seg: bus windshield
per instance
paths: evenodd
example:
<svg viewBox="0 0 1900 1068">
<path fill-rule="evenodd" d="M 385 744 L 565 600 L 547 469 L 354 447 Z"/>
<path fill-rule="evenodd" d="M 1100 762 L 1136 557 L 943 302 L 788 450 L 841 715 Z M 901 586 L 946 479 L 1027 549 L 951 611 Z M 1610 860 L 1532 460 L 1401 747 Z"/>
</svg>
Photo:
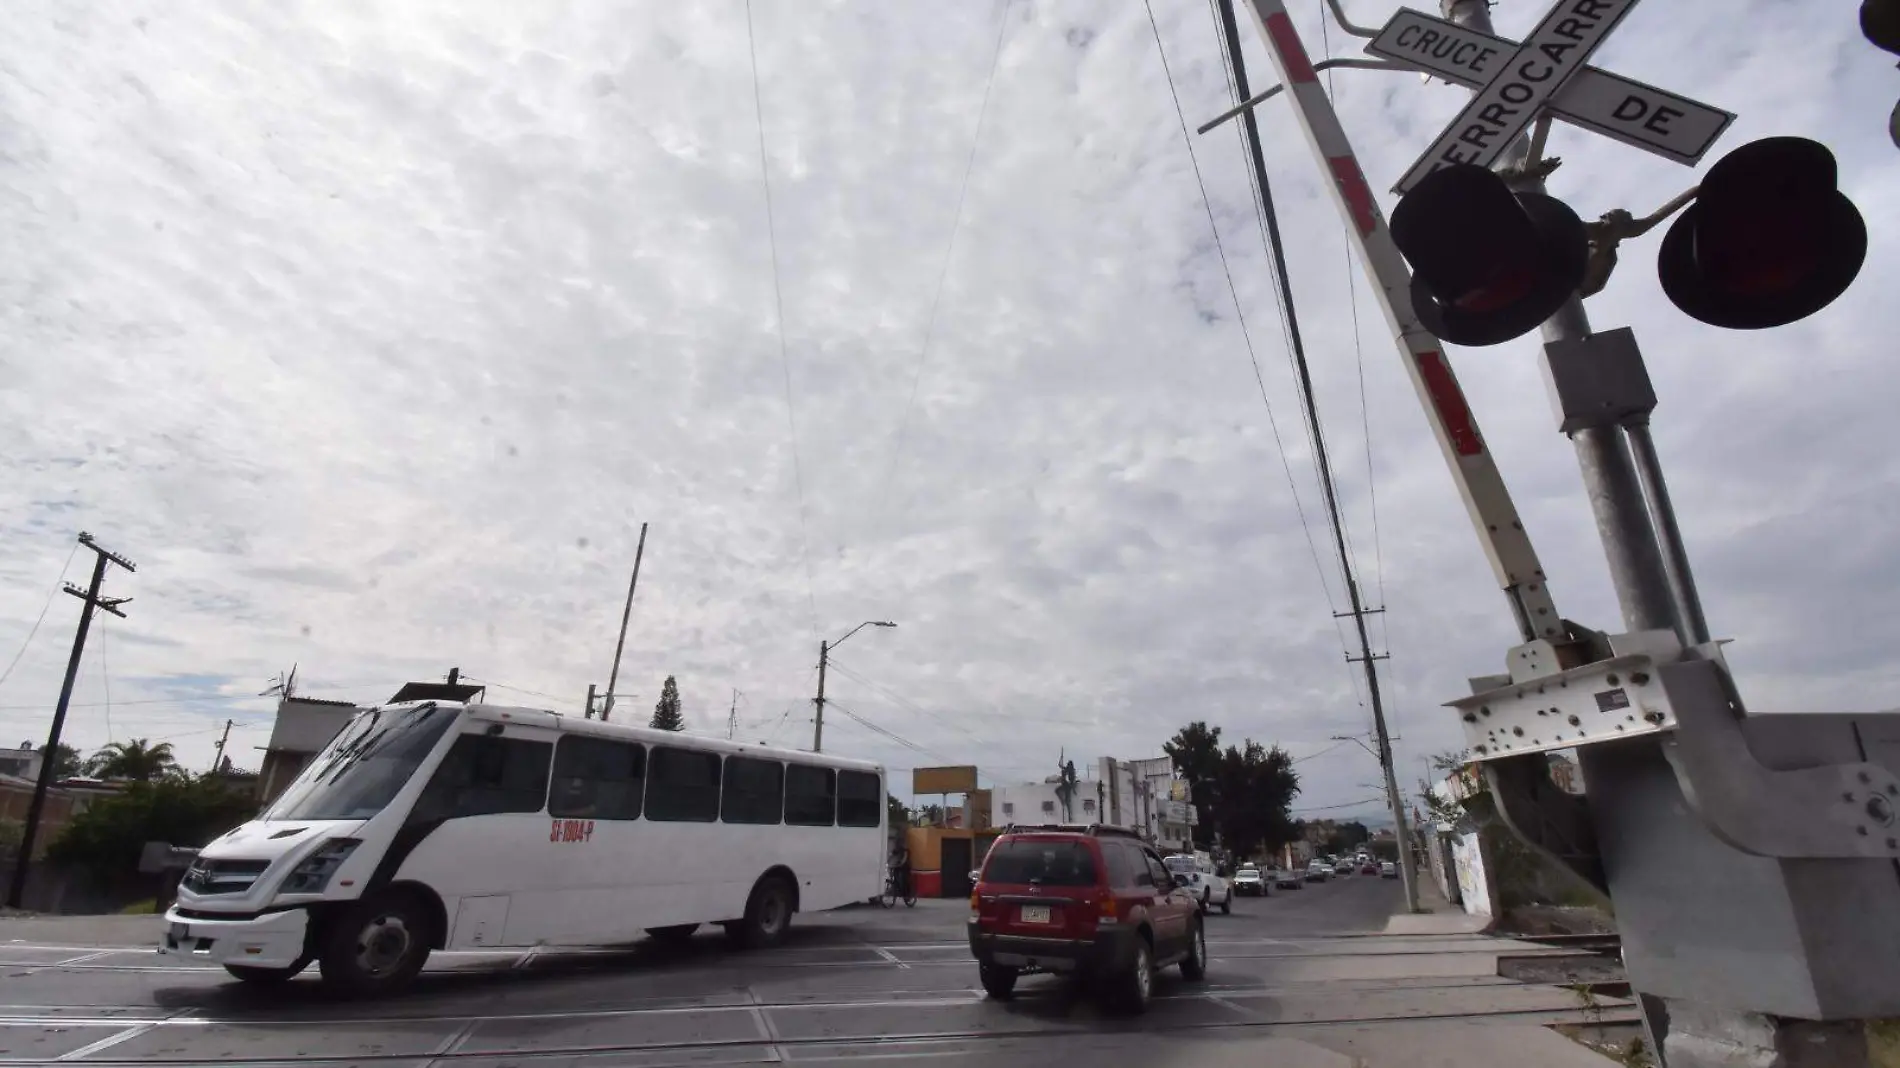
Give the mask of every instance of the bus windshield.
<svg viewBox="0 0 1900 1068">
<path fill-rule="evenodd" d="M 259 818 L 270 821 L 367 819 L 381 812 L 403 787 L 457 718 L 456 711 L 428 702 L 396 708 L 370 708 L 357 715 Z"/>
</svg>

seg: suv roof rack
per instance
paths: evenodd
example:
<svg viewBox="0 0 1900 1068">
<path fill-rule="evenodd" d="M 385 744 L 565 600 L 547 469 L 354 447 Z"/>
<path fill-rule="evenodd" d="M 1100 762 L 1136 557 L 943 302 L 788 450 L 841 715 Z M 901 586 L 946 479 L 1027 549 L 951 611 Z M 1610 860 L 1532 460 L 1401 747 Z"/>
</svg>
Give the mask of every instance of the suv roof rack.
<svg viewBox="0 0 1900 1068">
<path fill-rule="evenodd" d="M 1005 834 L 1041 831 L 1045 832 L 1074 833 L 1094 836 L 1123 837 L 1140 839 L 1140 834 L 1134 829 L 1117 825 L 1098 823 L 1079 824 L 1067 823 L 1024 824 L 1011 822 L 1001 830 Z"/>
</svg>

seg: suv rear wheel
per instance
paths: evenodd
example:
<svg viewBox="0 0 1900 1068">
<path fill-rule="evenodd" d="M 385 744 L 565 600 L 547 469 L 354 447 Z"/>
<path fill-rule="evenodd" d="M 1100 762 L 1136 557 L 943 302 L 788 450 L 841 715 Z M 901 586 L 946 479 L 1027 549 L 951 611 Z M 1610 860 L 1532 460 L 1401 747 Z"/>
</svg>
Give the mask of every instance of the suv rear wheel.
<svg viewBox="0 0 1900 1068">
<path fill-rule="evenodd" d="M 988 996 L 997 1000 L 1011 1000 L 1013 993 L 1019 974 L 1017 969 L 982 962 L 979 966 L 980 981 Z"/>
<path fill-rule="evenodd" d="M 1106 991 L 1113 1007 L 1121 1012 L 1132 1015 L 1145 1012 L 1152 996 L 1154 973 L 1152 949 L 1145 935 L 1135 940 L 1131 963 L 1123 973 L 1111 978 Z"/>
</svg>

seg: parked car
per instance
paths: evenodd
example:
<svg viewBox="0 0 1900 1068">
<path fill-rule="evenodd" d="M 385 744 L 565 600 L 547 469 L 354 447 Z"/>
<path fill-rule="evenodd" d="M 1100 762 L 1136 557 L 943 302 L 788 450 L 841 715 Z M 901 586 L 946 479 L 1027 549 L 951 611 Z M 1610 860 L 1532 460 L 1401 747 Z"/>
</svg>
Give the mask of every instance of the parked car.
<svg viewBox="0 0 1900 1068">
<path fill-rule="evenodd" d="M 1384 878 L 1391 878 L 1395 879 L 1399 877 L 1399 873 L 1396 864 L 1391 861 L 1384 861 L 1380 863 L 1379 874 Z"/>
<path fill-rule="evenodd" d="M 1300 871 L 1292 869 L 1275 869 L 1273 881 L 1276 888 L 1289 889 L 1302 889 L 1306 883 Z"/>
<path fill-rule="evenodd" d="M 1362 863 L 1359 869 L 1360 874 L 1369 876 L 1379 874 L 1379 865 L 1369 860 Z"/>
<path fill-rule="evenodd" d="M 1231 882 L 1231 888 L 1235 894 L 1245 896 L 1267 896 L 1269 892 L 1269 884 L 1261 870 L 1252 865 L 1244 865 L 1235 873 Z"/>
<path fill-rule="evenodd" d="M 1224 914 L 1230 914 L 1233 892 L 1227 880 L 1216 874 L 1211 863 L 1203 858 L 1187 854 L 1175 854 L 1167 858 L 1165 864 L 1178 880 L 1185 880 L 1187 885 L 1197 895 L 1203 914 L 1217 905 Z"/>
<path fill-rule="evenodd" d="M 1156 970 L 1178 964 L 1185 979 L 1199 980 L 1205 970 L 1206 948 L 1202 916 L 1194 893 L 1178 884 L 1158 854 L 1126 829 L 1098 826 L 1077 830 L 1041 830 L 1003 833 L 990 848 L 980 872 L 974 873 L 968 936 L 983 987 L 991 998 L 1009 1000 L 1021 975 L 1053 973 L 1090 978 L 1113 1006 L 1133 1014 L 1147 1009 Z"/>
</svg>

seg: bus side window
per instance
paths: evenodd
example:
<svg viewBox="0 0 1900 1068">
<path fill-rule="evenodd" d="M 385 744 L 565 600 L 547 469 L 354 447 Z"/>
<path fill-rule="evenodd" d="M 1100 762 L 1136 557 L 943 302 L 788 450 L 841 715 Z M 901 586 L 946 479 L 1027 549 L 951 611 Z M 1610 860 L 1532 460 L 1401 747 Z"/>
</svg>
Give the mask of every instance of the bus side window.
<svg viewBox="0 0 1900 1068">
<path fill-rule="evenodd" d="M 885 812 L 884 794 L 879 775 L 872 773 L 845 770 L 838 773 L 838 790 L 837 821 L 839 826 L 860 827 L 879 827 Z"/>
<path fill-rule="evenodd" d="M 616 820 L 637 820 L 641 815 L 646 769 L 646 752 L 642 745 L 577 735 L 564 735 L 557 744 L 554 760 L 554 783 L 549 802 L 549 816 L 556 817 Z"/>
<path fill-rule="evenodd" d="M 784 766 L 777 761 L 730 755 L 725 761 L 723 798 L 721 816 L 723 822 L 733 824 L 774 825 L 781 823 L 784 803 L 783 790 Z"/>
<path fill-rule="evenodd" d="M 786 807 L 785 822 L 790 825 L 805 826 L 831 826 L 835 823 L 836 803 L 836 774 L 833 769 L 796 764 L 788 764 L 786 770 Z"/>
<path fill-rule="evenodd" d="M 550 761 L 553 746 L 549 743 L 483 735 L 466 734 L 458 738 L 420 797 L 409 818 L 410 823 L 502 813 L 536 813 L 542 811 L 547 798 Z"/>
<path fill-rule="evenodd" d="M 652 821 L 715 822 L 719 816 L 722 758 L 717 753 L 680 749 L 657 745 L 650 750 L 645 817 Z"/>
</svg>

